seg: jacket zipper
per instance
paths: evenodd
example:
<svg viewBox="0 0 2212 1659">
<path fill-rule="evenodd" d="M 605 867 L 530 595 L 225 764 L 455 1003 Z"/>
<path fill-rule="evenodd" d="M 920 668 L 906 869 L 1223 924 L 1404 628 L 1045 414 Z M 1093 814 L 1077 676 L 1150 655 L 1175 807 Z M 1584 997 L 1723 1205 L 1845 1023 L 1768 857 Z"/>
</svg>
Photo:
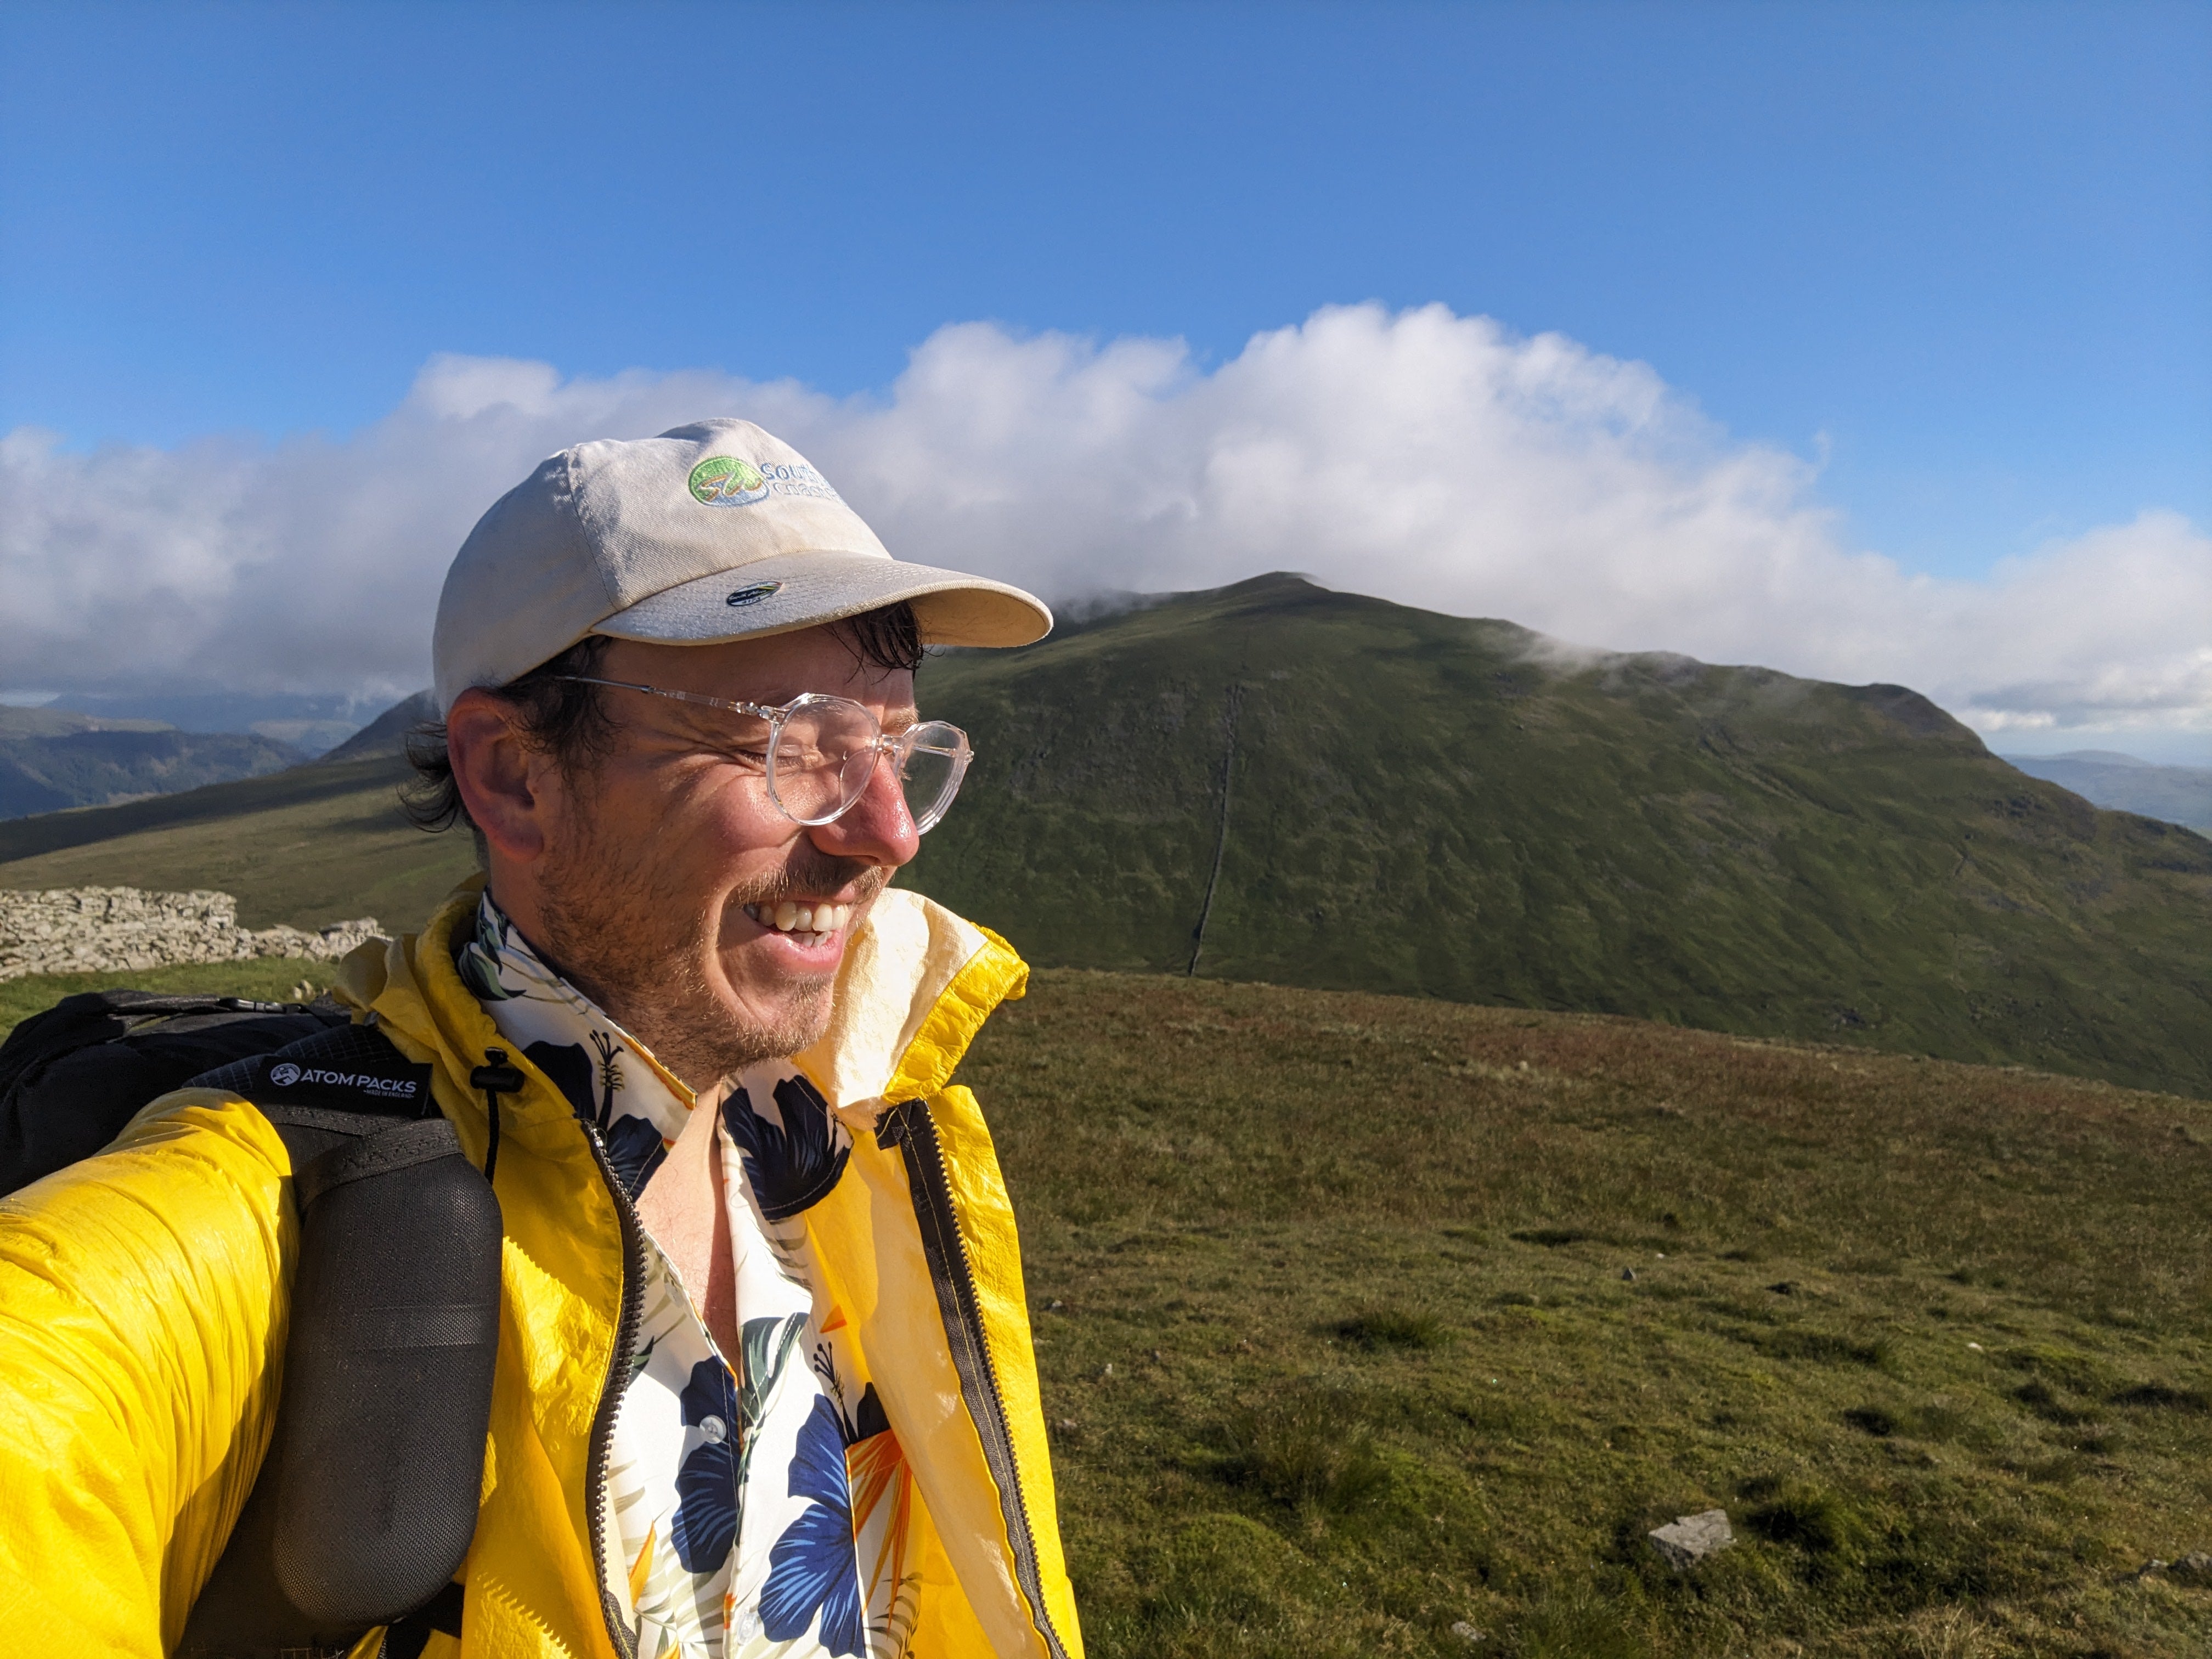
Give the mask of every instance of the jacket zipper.
<svg viewBox="0 0 2212 1659">
<path fill-rule="evenodd" d="M 623 1242 L 623 1266 L 616 1335 L 589 1438 L 585 1497 L 591 1529 L 593 1562 L 605 1621 L 615 1650 L 624 1659 L 638 1659 L 634 1636 L 623 1626 L 618 1605 L 608 1588 L 604 1495 L 615 1423 L 642 1313 L 641 1305 L 646 1268 L 642 1230 L 633 1206 L 616 1177 L 596 1126 L 582 1123 L 595 1163 L 617 1209 Z"/>
<path fill-rule="evenodd" d="M 1002 1517 L 1013 1548 L 1015 1577 L 1030 1607 L 1032 1621 L 1052 1659 L 1068 1659 L 1067 1650 L 1048 1612 L 1033 1529 L 1028 1519 L 1004 1401 L 986 1342 L 971 1263 L 958 1227 L 939 1138 L 925 1102 L 915 1100 L 889 1109 L 876 1129 L 878 1146 L 898 1146 L 902 1155 L 925 1254 L 964 1401 L 977 1429 L 988 1467 L 998 1489 Z"/>
</svg>

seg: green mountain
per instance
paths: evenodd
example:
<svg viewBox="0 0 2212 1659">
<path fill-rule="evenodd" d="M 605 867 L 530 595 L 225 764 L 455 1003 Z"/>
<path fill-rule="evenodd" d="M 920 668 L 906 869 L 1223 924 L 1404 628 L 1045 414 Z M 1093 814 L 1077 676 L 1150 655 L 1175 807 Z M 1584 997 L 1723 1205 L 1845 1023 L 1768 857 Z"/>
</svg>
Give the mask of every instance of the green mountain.
<svg viewBox="0 0 2212 1659">
<path fill-rule="evenodd" d="M 235 778 L 262 775 L 297 763 L 307 757 L 301 749 L 260 733 L 187 733 L 150 720 L 116 720 L 44 708 L 0 710 L 0 820 L 188 789 Z"/>
<path fill-rule="evenodd" d="M 432 691 L 427 689 L 412 695 L 390 708 L 365 726 L 351 733 L 321 757 L 326 762 L 337 763 L 380 756 L 404 756 L 406 735 L 416 726 L 441 718 Z"/>
<path fill-rule="evenodd" d="M 1970 1060 L 2020 1062 L 2212 1096 L 2212 842 L 2175 826 L 2100 810 L 1992 757 L 1970 731 L 1903 687 L 1834 685 L 1668 655 L 1575 653 L 1511 623 L 1451 618 L 1272 576 L 1101 621 L 1020 653 L 951 654 L 923 671 L 924 702 L 971 731 L 979 756 L 960 802 L 910 869 L 911 884 L 1000 929 L 1035 961 L 1636 1015 L 1722 1030 L 1836 1040 Z"/>
<path fill-rule="evenodd" d="M 948 653 L 922 671 L 924 705 L 971 731 L 979 756 L 962 799 L 904 879 L 1006 934 L 1033 962 L 1415 994 L 1462 1002 L 1626 1014 L 1729 1032 L 1825 1040 L 1971 1060 L 2022 1063 L 2208 1097 L 2212 1085 L 2212 842 L 2171 824 L 2109 811 L 2012 769 L 1925 699 L 1898 686 L 1844 687 L 1668 655 L 1578 653 L 1508 623 L 1450 618 L 1274 576 L 1090 621 L 1024 652 Z M 372 914 L 409 927 L 472 864 L 465 838 L 422 836 L 395 810 L 405 763 L 386 753 L 127 805 L 0 823 L 0 885 L 216 886 L 238 894 L 247 926 Z"/>
</svg>

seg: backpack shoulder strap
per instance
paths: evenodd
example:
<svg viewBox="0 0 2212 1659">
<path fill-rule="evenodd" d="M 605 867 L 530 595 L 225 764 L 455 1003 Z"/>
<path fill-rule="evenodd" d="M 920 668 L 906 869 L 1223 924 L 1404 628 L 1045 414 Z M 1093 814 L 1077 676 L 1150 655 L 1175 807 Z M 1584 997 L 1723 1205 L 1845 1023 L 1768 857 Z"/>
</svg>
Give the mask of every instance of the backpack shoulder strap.
<svg viewBox="0 0 2212 1659">
<path fill-rule="evenodd" d="M 76 993 L 19 1022 L 0 1045 L 0 1093 L 12 1087 L 17 1079 L 50 1058 L 81 1048 L 122 1038 L 149 1021 L 185 1014 L 305 1014 L 307 1005 L 264 1002 L 236 997 L 207 994 L 163 994 L 121 988 Z"/>
<path fill-rule="evenodd" d="M 386 1624 L 394 1656 L 419 1650 L 432 1628 L 453 1628 L 457 1571 L 476 1526 L 497 1336 L 502 1226 L 490 1183 L 468 1160 L 431 1094 L 432 1066 L 410 1061 L 372 1024 L 336 1028 L 204 1074 L 193 1082 L 250 1100 L 277 1129 L 291 1154 L 301 1233 L 282 1394 L 269 1453 L 222 1554 L 191 1613 L 179 1653 L 191 1659 L 346 1651 L 368 1628 Z"/>
<path fill-rule="evenodd" d="M 272 1004 L 227 996 L 162 996 L 122 988 L 78 994 L 21 1023 L 0 1048 L 0 1193 L 8 1193 L 104 1149 L 141 1107 L 193 1078 L 245 1056 L 272 1050 L 345 1023 L 347 1016 L 335 1003 Z"/>
<path fill-rule="evenodd" d="M 431 1085 L 434 1067 L 410 1060 L 371 1024 L 334 1027 L 266 1054 L 252 1055 L 202 1074 L 187 1085 L 226 1091 L 252 1102 L 284 1138 L 296 1171 L 349 1139 L 379 1133 L 402 1122 L 439 1115 Z"/>
<path fill-rule="evenodd" d="M 234 1091 L 266 1111 L 301 1109 L 330 1111 L 379 1121 L 386 1127 L 391 1121 L 437 1115 L 431 1091 L 432 1065 L 410 1061 L 374 1024 L 355 1024 L 333 1027 L 265 1054 L 254 1054 L 198 1075 L 187 1085 Z"/>
</svg>

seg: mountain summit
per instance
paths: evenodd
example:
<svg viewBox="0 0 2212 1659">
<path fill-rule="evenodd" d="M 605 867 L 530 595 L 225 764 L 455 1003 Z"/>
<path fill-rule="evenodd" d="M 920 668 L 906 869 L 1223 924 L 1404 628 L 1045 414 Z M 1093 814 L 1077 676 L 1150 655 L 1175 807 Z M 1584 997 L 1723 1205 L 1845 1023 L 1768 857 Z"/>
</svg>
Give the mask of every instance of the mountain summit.
<svg viewBox="0 0 2212 1659">
<path fill-rule="evenodd" d="M 2212 1083 L 2212 844 L 2183 829 L 2108 811 L 2012 769 L 1926 698 L 1897 685 L 1842 686 L 1670 655 L 1583 652 L 1505 622 L 1457 619 L 1273 575 L 1100 619 L 1020 653 L 952 654 L 923 669 L 927 709 L 971 731 L 978 757 L 962 798 L 904 879 L 1001 931 L 1034 960 L 1636 1015 L 1732 1031 L 1861 1042 L 1965 1059 L 2014 1060 L 2205 1096 Z"/>
</svg>

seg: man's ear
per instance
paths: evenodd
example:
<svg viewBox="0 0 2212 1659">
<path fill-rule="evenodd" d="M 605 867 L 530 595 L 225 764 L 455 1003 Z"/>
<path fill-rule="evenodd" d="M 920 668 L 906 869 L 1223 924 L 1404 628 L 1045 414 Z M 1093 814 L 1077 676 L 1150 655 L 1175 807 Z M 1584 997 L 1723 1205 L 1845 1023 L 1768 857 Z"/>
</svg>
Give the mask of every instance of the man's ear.
<svg viewBox="0 0 2212 1659">
<path fill-rule="evenodd" d="M 543 855 L 549 841 L 548 815 L 556 805 L 547 790 L 554 780 L 542 757 L 524 740 L 514 708 L 482 690 L 473 688 L 460 694 L 447 717 L 447 747 L 455 781 L 471 817 L 495 854 L 510 861 L 526 864 Z"/>
</svg>

